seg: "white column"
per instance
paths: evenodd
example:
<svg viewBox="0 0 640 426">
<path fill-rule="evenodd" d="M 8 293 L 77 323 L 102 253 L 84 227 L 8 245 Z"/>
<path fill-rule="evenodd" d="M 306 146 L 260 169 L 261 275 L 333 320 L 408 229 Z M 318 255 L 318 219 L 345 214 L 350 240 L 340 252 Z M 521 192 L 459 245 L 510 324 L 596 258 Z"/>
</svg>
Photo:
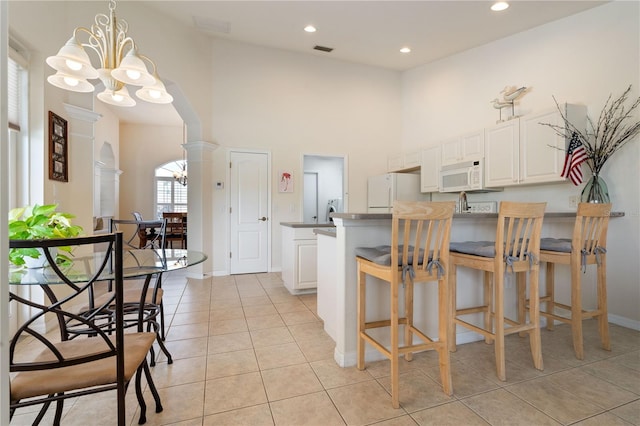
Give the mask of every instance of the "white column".
<svg viewBox="0 0 640 426">
<path fill-rule="evenodd" d="M 204 252 L 209 258 L 203 263 L 189 269 L 189 276 L 200 277 L 213 274 L 213 261 L 212 257 L 213 249 L 213 192 L 214 188 L 213 179 L 213 154 L 218 145 L 214 143 L 203 141 L 192 141 L 183 145 L 187 153 L 188 177 L 188 249 Z"/>
</svg>

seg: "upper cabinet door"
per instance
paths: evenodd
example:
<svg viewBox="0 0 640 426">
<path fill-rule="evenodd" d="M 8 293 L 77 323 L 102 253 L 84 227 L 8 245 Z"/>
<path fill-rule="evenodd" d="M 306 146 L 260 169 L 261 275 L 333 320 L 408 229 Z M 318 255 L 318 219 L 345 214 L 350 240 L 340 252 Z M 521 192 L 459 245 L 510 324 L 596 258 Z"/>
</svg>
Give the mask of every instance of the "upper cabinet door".
<svg viewBox="0 0 640 426">
<path fill-rule="evenodd" d="M 558 110 L 554 108 L 543 112 L 527 115 L 520 118 L 520 181 L 524 184 L 544 183 L 565 181 L 566 179 L 560 176 L 564 162 L 565 155 L 569 139 L 558 134 L 551 128 L 540 123 L 547 123 L 555 125 L 564 126 L 564 122 Z M 583 129 L 586 122 L 586 107 L 566 104 L 562 106 L 563 112 L 570 122 L 578 128 Z"/>
<path fill-rule="evenodd" d="M 441 164 L 444 165 L 454 164 L 483 158 L 484 154 L 484 131 L 482 130 L 471 132 L 442 143 L 441 160 Z"/>
<path fill-rule="evenodd" d="M 519 137 L 519 119 L 515 119 L 501 123 L 485 130 L 485 183 L 487 187 L 499 187 L 517 185 L 519 182 L 519 145 L 518 141 Z"/>
<path fill-rule="evenodd" d="M 482 159 L 484 156 L 484 130 L 480 130 L 478 131 L 466 134 L 460 137 L 461 148 L 462 154 L 462 161 Z"/>
<path fill-rule="evenodd" d="M 440 162 L 441 154 L 441 146 L 437 145 L 423 150 L 422 153 L 421 176 L 421 192 L 439 192 L 440 188 L 439 187 Z"/>
</svg>

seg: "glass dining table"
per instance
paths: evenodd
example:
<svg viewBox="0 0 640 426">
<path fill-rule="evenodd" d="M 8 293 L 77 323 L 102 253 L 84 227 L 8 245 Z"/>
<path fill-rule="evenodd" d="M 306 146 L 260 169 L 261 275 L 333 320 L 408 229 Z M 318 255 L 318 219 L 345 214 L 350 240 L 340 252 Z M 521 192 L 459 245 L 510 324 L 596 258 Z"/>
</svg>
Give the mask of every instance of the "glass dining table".
<svg viewBox="0 0 640 426">
<path fill-rule="evenodd" d="M 171 355 L 163 343 L 165 336 L 164 318 L 161 302 L 156 301 L 158 290 L 162 284 L 163 274 L 187 268 L 203 262 L 207 259 L 207 255 L 198 251 L 182 249 L 132 249 L 123 251 L 123 279 L 130 279 L 136 278 L 145 280 L 137 295 L 136 301 L 125 301 L 124 322 L 125 329 L 137 325 L 138 331 L 142 331 L 143 321 L 151 321 L 156 325 L 155 329 L 158 334 L 157 342 L 167 357 L 168 363 L 172 363 Z M 40 286 L 52 301 L 56 298 L 53 288 L 64 283 L 60 277 L 50 265 L 40 268 L 9 267 L 9 281 L 10 287 L 16 287 L 32 285 Z M 70 263 L 59 267 L 63 275 L 72 283 L 81 283 L 90 281 L 104 261 L 106 252 L 97 251 L 89 254 L 73 256 Z M 107 265 L 95 281 L 109 282 L 115 278 L 113 268 Z M 151 366 L 155 365 L 155 357 L 152 351 Z M 161 324 L 156 324 L 156 318 L 160 314 Z M 155 284 L 151 287 L 151 282 L 155 277 Z"/>
<path fill-rule="evenodd" d="M 123 268 L 124 278 L 143 278 L 187 268 L 203 262 L 208 258 L 206 254 L 198 251 L 182 249 L 133 249 L 123 251 Z M 61 283 L 59 276 L 48 266 L 41 268 L 21 268 L 11 266 L 9 270 L 9 285 L 48 285 Z M 90 254 L 72 257 L 72 261 L 61 268 L 64 272 L 66 277 L 73 282 L 82 282 L 91 278 L 105 257 L 105 252 L 94 252 Z M 114 278 L 112 269 L 106 267 L 98 279 L 107 281 Z"/>
</svg>

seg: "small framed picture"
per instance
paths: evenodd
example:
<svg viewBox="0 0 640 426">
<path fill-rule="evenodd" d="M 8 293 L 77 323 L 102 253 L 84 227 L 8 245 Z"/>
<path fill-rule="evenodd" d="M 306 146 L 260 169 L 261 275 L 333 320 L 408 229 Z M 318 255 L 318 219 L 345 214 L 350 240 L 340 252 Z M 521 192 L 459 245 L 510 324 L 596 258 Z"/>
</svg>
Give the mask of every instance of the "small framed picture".
<svg viewBox="0 0 640 426">
<path fill-rule="evenodd" d="M 64 182 L 68 182 L 68 144 L 67 121 L 51 111 L 49 111 L 49 179 Z"/>
<path fill-rule="evenodd" d="M 280 171 L 278 174 L 278 182 L 279 192 L 284 193 L 289 193 L 293 192 L 294 184 L 291 172 L 285 171 Z"/>
</svg>

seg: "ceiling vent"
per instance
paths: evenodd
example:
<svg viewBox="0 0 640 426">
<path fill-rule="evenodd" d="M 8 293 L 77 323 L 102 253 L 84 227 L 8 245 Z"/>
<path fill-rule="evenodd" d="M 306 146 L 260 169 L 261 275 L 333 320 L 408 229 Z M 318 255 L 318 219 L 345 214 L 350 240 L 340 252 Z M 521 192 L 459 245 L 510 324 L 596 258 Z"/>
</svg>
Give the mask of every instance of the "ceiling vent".
<svg viewBox="0 0 640 426">
<path fill-rule="evenodd" d="M 331 52 L 334 50 L 333 48 L 317 45 L 312 48 L 315 50 L 317 50 L 325 52 Z"/>
</svg>

